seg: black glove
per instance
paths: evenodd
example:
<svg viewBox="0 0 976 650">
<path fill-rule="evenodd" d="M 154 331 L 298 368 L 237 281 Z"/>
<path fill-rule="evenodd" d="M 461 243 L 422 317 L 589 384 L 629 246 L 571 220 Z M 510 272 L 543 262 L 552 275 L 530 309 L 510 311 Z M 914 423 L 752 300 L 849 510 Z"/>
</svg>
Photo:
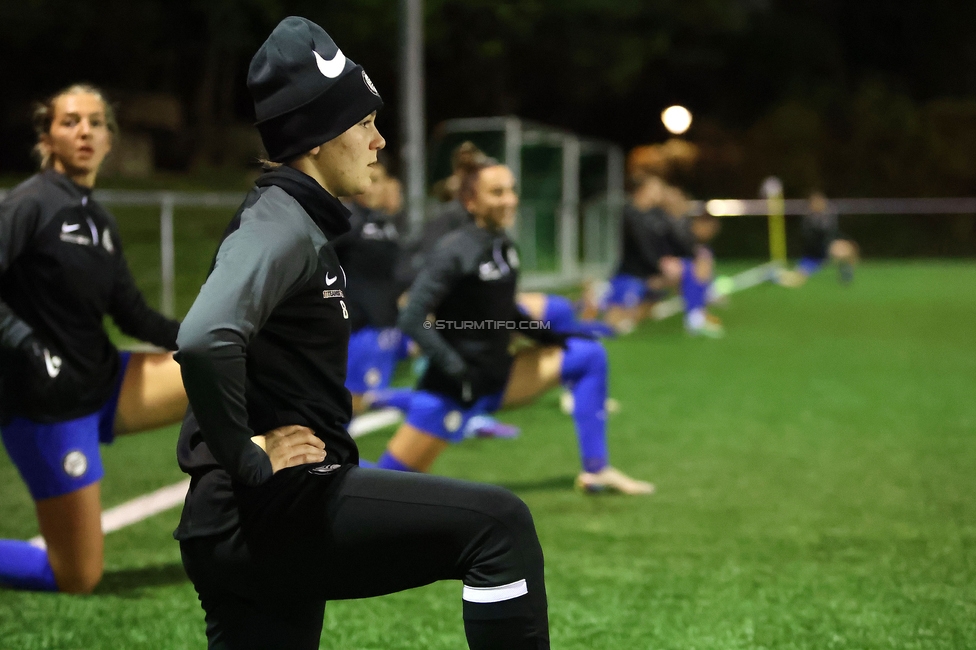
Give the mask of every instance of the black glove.
<svg viewBox="0 0 976 650">
<path fill-rule="evenodd" d="M 43 393 L 52 386 L 62 370 L 62 358 L 55 353 L 33 336 L 27 336 L 18 347 L 27 366 L 30 375 L 28 379 L 31 384 Z"/>
<path fill-rule="evenodd" d="M 453 375 L 459 383 L 460 387 L 459 398 L 463 406 L 468 407 L 473 403 L 479 387 L 480 374 L 477 369 L 467 364 L 462 372 Z"/>
</svg>

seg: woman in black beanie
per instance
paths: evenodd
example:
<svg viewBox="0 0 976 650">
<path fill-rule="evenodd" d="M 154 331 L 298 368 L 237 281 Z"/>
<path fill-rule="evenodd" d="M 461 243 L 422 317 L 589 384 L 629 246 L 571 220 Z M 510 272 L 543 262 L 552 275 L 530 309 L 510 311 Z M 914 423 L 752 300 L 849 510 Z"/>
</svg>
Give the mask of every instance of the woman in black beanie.
<svg viewBox="0 0 976 650">
<path fill-rule="evenodd" d="M 177 536 L 185 566 L 205 609 L 210 648 L 318 648 L 326 601 L 377 596 L 448 579 L 463 581 L 464 624 L 469 646 L 478 649 L 549 648 L 542 552 L 529 511 L 517 497 L 500 488 L 428 476 L 359 468 L 358 448 L 344 428 L 351 416 L 350 396 L 344 385 L 349 328 L 345 275 L 329 242 L 349 229 L 348 210 L 336 199 L 367 190 L 377 151 L 386 144 L 374 125 L 375 112 L 383 104 L 364 70 L 346 58 L 321 27 L 295 16 L 281 22 L 252 60 L 248 78 L 261 134 L 271 161 L 283 163 L 261 176 L 226 231 L 209 277 L 181 327 L 178 356 L 190 404 L 177 447 L 179 462 L 192 479 Z"/>
</svg>

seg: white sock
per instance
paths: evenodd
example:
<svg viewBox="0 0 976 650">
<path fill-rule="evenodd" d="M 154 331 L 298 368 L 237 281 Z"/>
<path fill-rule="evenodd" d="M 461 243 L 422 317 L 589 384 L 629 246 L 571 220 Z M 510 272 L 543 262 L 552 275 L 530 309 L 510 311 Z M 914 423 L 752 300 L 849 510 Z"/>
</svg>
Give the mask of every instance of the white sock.
<svg viewBox="0 0 976 650">
<path fill-rule="evenodd" d="M 704 308 L 698 308 L 687 313 L 685 317 L 685 323 L 687 328 L 692 330 L 699 329 L 704 326 L 706 321 L 705 312 Z"/>
</svg>

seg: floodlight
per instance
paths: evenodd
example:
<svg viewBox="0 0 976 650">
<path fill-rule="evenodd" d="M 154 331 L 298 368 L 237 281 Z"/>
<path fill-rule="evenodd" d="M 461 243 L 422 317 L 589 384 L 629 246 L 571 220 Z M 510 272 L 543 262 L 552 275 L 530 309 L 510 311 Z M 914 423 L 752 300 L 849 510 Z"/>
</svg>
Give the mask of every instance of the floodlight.
<svg viewBox="0 0 976 650">
<path fill-rule="evenodd" d="M 676 135 L 680 135 L 686 132 L 690 127 L 692 120 L 692 116 L 689 110 L 683 106 L 675 105 L 667 108 L 661 113 L 661 118 L 664 125 L 669 132 Z"/>
</svg>

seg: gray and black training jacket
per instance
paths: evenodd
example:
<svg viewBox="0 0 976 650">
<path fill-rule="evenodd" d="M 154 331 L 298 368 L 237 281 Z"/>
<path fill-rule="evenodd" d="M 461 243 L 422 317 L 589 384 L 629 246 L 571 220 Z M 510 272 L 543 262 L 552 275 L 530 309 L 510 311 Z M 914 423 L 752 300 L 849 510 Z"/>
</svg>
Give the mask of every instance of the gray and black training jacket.
<svg viewBox="0 0 976 650">
<path fill-rule="evenodd" d="M 545 345 L 563 345 L 566 336 L 541 327 L 518 309 L 515 298 L 520 264 L 517 248 L 505 231 L 488 229 L 471 221 L 440 239 L 432 253 L 426 258 L 423 269 L 409 289 L 409 301 L 398 318 L 398 327 L 414 340 L 431 361 L 418 385 L 419 389 L 448 396 L 464 403 L 469 403 L 481 396 L 497 393 L 505 389 L 514 358 L 509 351 L 512 335 L 518 333 Z M 426 318 L 432 314 L 435 320 L 429 323 Z"/>
<path fill-rule="evenodd" d="M 90 188 L 79 186 L 60 173 L 49 169 L 32 177 L 14 188 L 0 205 L 0 409 L 8 416 L 22 416 L 38 422 L 59 422 L 87 415 L 100 409 L 110 397 L 119 379 L 120 358 L 104 329 L 104 317 L 108 314 L 125 334 L 174 351 L 179 324 L 150 308 L 137 288 L 123 253 L 115 218 L 92 198 Z M 60 366 L 48 368 L 53 380 L 41 394 L 17 350 L 25 338 L 32 336 L 62 360 Z"/>
<path fill-rule="evenodd" d="M 647 210 L 640 210 L 632 205 L 627 205 L 622 214 L 621 244 L 622 254 L 617 273 L 646 278 L 660 273 L 659 260 L 666 256 L 689 257 L 693 255 L 695 246 L 693 239 L 681 221 L 671 218 L 662 207 L 653 207 Z"/>
<path fill-rule="evenodd" d="M 348 309 L 345 300 L 346 278 L 329 241 L 349 230 L 349 210 L 308 176 L 287 166 L 262 174 L 225 232 L 210 274 L 182 325 L 177 355 L 190 405 L 181 431 L 177 449 L 180 466 L 193 479 L 176 537 L 182 540 L 225 532 L 239 523 L 238 493 L 266 484 L 274 474 L 268 457 L 250 438 L 285 425 L 309 426 L 325 443 L 328 456 L 322 466 L 358 464 L 358 449 L 345 428 L 351 417 L 351 397 L 344 386 L 350 330 Z"/>
</svg>

